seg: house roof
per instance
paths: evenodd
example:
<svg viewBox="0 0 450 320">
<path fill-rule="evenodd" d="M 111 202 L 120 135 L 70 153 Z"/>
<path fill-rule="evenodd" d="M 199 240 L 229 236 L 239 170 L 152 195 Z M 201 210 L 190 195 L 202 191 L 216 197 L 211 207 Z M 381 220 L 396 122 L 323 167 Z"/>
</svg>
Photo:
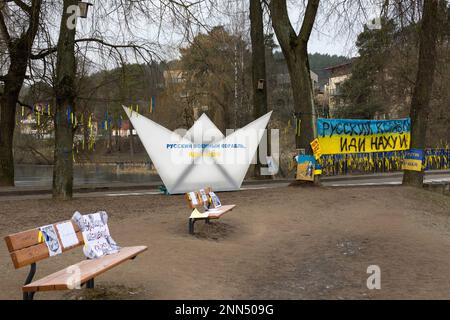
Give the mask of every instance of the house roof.
<svg viewBox="0 0 450 320">
<path fill-rule="evenodd" d="M 344 67 L 352 65 L 356 59 L 357 58 L 351 58 L 350 60 L 344 63 L 343 63 L 336 65 L 325 68 L 323 69 L 329 71 L 330 71 Z"/>
</svg>

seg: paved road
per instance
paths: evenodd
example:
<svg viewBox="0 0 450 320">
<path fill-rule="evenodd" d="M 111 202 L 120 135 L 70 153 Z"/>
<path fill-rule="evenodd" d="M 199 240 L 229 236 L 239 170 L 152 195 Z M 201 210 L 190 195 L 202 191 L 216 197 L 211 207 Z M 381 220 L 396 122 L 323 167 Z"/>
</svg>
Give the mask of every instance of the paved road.
<svg viewBox="0 0 450 320">
<path fill-rule="evenodd" d="M 100 191 L 90 192 L 74 193 L 74 197 L 79 198 L 106 197 L 122 197 L 129 196 L 152 195 L 162 194 L 157 188 L 152 187 L 152 188 L 134 190 L 112 191 Z M 49 199 L 52 197 L 51 194 L 26 194 L 24 195 L 4 195 L 0 196 L 0 201 L 17 200 L 28 200 Z M 246 186 L 242 186 L 241 190 L 252 190 L 284 187 L 288 186 L 290 182 L 274 182 L 272 183 L 264 183 Z"/>
<path fill-rule="evenodd" d="M 322 179 L 322 185 L 328 187 L 344 187 L 367 186 L 392 185 L 400 185 L 402 180 L 402 175 L 397 173 L 392 174 L 383 174 L 367 176 L 355 176 L 329 177 Z M 141 186 L 137 185 L 131 190 L 117 190 L 117 191 L 99 188 L 94 191 L 83 190 L 82 192 L 75 192 L 73 197 L 80 198 L 105 197 L 118 197 L 161 194 L 156 185 L 152 186 Z M 289 185 L 290 181 L 277 180 L 272 182 L 245 182 L 240 190 L 253 190 L 275 188 L 285 187 Z M 32 194 L 28 193 L 22 194 L 13 193 L 9 194 L 0 192 L 0 201 L 17 200 L 28 200 L 47 199 L 51 198 L 51 194 L 40 192 L 36 194 Z M 431 172 L 426 175 L 425 183 L 450 182 L 450 172 Z M 124 187 L 132 187 L 127 185 Z"/>
</svg>

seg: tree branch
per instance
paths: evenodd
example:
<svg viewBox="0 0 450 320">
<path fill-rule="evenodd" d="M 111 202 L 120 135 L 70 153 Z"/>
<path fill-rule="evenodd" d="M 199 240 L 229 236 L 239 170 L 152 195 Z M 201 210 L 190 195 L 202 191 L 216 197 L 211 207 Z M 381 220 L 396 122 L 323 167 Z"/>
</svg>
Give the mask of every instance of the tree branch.
<svg viewBox="0 0 450 320">
<path fill-rule="evenodd" d="M 75 43 L 86 42 L 95 42 L 100 44 L 104 46 L 116 49 L 125 48 L 129 48 L 137 50 L 143 50 L 149 53 L 154 54 L 149 49 L 144 47 L 144 46 L 133 44 L 129 44 L 115 45 L 107 42 L 101 39 L 93 38 L 85 38 L 81 39 L 78 39 L 74 41 Z M 29 57 L 33 60 L 42 59 L 51 54 L 57 52 L 57 47 L 53 47 L 53 48 L 44 49 L 40 51 L 36 54 L 33 54 Z"/>
<path fill-rule="evenodd" d="M 16 5 L 22 9 L 22 10 L 31 15 L 31 7 L 24 3 L 23 1 L 19 0 L 12 0 Z"/>
<path fill-rule="evenodd" d="M 17 104 L 19 104 L 19 105 L 27 108 L 31 110 L 34 108 L 32 106 L 27 104 L 23 102 L 18 99 Z"/>
<path fill-rule="evenodd" d="M 291 47 L 296 47 L 292 43 L 296 41 L 297 36 L 293 28 L 288 15 L 286 0 L 271 0 L 269 5 L 270 11 L 272 18 L 272 24 L 276 34 L 278 40 L 283 50 L 287 50 Z"/>
<path fill-rule="evenodd" d="M 288 48 L 293 49 L 297 48 L 299 45 L 306 46 L 310 37 L 314 24 L 319 6 L 320 0 L 308 0 L 306 9 L 301 29 L 298 35 L 296 33 L 290 21 L 287 8 L 287 0 L 271 0 L 269 6 L 270 11 L 272 18 L 272 24 L 278 39 L 283 50 L 287 50 Z"/>
<path fill-rule="evenodd" d="M 314 24 L 318 9 L 320 0 L 309 0 L 307 6 L 306 10 L 301 29 L 299 35 L 299 40 L 300 40 L 306 44 L 308 41 L 310 37 Z"/>
<path fill-rule="evenodd" d="M 11 39 L 9 34 L 4 18 L 3 13 L 0 9 L 0 33 L 4 38 L 8 46 L 9 47 L 11 43 Z"/>
</svg>

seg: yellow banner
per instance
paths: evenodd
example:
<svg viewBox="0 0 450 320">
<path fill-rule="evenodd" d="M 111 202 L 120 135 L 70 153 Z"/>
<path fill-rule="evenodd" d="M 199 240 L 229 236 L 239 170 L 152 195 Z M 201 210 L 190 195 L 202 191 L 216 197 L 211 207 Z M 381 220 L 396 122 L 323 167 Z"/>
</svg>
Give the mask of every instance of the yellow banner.
<svg viewBox="0 0 450 320">
<path fill-rule="evenodd" d="M 322 154 L 339 154 L 358 153 L 381 152 L 408 150 L 410 146 L 410 132 L 406 133 L 389 133 L 363 136 L 341 135 L 327 136 L 318 138 Z"/>
<path fill-rule="evenodd" d="M 409 118 L 392 120 L 368 120 L 346 119 L 329 119 L 319 118 L 317 121 L 317 134 L 320 147 L 322 154 L 344 154 L 357 153 L 388 152 L 393 151 L 408 150 L 410 146 L 410 134 L 411 122 Z"/>
</svg>

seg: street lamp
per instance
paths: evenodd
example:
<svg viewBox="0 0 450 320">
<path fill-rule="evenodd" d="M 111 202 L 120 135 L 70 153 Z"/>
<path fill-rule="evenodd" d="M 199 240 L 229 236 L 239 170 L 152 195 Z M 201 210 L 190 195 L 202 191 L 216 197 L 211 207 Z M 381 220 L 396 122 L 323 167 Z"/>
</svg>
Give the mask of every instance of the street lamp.
<svg viewBox="0 0 450 320">
<path fill-rule="evenodd" d="M 78 5 L 80 9 L 80 13 L 79 17 L 82 18 L 87 18 L 88 8 L 94 4 L 90 3 L 84 2 L 79 0 Z"/>
</svg>

